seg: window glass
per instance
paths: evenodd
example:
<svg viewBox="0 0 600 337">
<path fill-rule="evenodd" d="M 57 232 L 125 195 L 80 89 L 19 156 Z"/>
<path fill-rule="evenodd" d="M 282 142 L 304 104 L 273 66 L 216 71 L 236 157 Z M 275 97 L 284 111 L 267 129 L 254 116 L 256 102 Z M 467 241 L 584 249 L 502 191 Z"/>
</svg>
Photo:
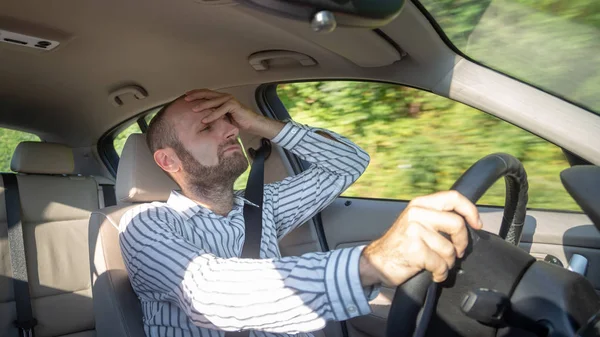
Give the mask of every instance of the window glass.
<svg viewBox="0 0 600 337">
<path fill-rule="evenodd" d="M 579 208 L 564 189 L 560 181 L 559 173 L 569 166 L 560 148 L 530 133 L 497 118 L 465 105 L 431 93 L 397 85 L 363 82 L 333 81 L 329 82 L 310 82 L 278 85 L 277 94 L 293 119 L 300 123 L 332 130 L 352 140 L 368 152 L 371 157 L 371 163 L 361 178 L 344 192 L 342 196 L 409 200 L 417 196 L 449 189 L 462 173 L 478 160 L 491 153 L 504 152 L 514 156 L 523 162 L 529 178 L 529 208 L 535 208 L 579 211 Z M 478 204 L 504 206 L 505 191 L 504 181 L 499 181 L 488 191 Z"/>
<path fill-rule="evenodd" d="M 596 0 L 419 0 L 438 23 L 452 43 L 460 50 L 471 58 L 507 74 L 556 94 L 600 114 L 600 71 L 600 1 Z"/>
<path fill-rule="evenodd" d="M 0 172 L 11 172 L 10 165 L 14 151 L 19 143 L 25 141 L 40 141 L 39 137 L 33 134 L 25 132 L 10 129 L 0 128 Z"/>
</svg>

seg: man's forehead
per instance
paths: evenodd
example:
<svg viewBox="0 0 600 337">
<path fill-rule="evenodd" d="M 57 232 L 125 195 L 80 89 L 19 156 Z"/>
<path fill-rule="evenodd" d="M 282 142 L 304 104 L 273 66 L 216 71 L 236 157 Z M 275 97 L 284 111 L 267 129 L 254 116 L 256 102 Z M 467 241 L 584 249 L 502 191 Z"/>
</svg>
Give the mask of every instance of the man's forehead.
<svg viewBox="0 0 600 337">
<path fill-rule="evenodd" d="M 209 111 L 194 112 L 192 109 L 202 101 L 190 101 L 192 102 L 185 101 L 184 96 L 174 101 L 171 105 L 166 111 L 169 116 L 169 119 L 176 122 L 179 121 L 186 123 L 188 123 L 194 120 L 200 121 L 209 114 Z"/>
</svg>

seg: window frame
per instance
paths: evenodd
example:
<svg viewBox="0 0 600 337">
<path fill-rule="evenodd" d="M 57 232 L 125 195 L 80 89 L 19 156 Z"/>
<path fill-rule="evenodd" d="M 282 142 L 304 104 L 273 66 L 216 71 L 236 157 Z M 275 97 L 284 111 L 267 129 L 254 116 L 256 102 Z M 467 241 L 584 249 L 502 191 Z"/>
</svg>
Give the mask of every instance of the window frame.
<svg viewBox="0 0 600 337">
<path fill-rule="evenodd" d="M 277 94 L 277 86 L 283 84 L 318 82 L 346 81 L 351 82 L 363 82 L 394 85 L 406 87 L 427 92 L 464 105 L 499 119 L 503 122 L 530 133 L 543 140 L 561 149 L 570 168 L 576 165 L 592 165 L 588 161 L 566 150 L 560 146 L 532 131 L 505 120 L 500 117 L 470 105 L 419 87 L 388 81 L 382 81 L 363 79 L 333 78 L 327 78 L 323 79 L 315 78 L 316 79 L 274 82 L 262 84 L 256 88 L 255 95 L 257 105 L 263 114 L 269 117 L 282 121 L 292 118 Z M 305 162 L 289 151 L 284 150 L 285 155 L 295 174 L 301 173 L 309 167 L 309 163 Z M 540 208 L 534 207 L 527 207 L 527 210 L 574 214 L 582 214 L 582 211 Z M 375 198 L 343 196 L 339 198 L 362 200 L 387 201 L 403 202 L 407 203 L 411 200 L 401 199 Z M 476 207 L 483 207 L 500 209 L 504 209 L 504 206 L 483 204 L 477 203 Z"/>
</svg>

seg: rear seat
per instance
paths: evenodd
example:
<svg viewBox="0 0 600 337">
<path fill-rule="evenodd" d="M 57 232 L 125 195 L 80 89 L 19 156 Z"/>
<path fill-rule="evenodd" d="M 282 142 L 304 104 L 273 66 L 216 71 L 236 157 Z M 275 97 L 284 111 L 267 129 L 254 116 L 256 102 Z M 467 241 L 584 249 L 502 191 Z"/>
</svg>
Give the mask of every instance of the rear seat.
<svg viewBox="0 0 600 337">
<path fill-rule="evenodd" d="M 95 336 L 95 322 L 93 309 L 90 273 L 88 238 L 88 223 L 91 212 L 99 208 L 98 184 L 93 177 L 67 176 L 74 172 L 74 162 L 72 150 L 65 146 L 56 144 L 33 142 L 20 143 L 15 151 L 11 165 L 12 170 L 19 173 L 18 180 L 24 241 L 33 314 L 38 321 L 35 331 L 35 337 L 50 337 L 59 336 L 80 337 Z M 6 213 L 3 186 L 0 190 L 0 336 L 18 337 L 18 331 L 13 324 L 16 319 L 16 313 L 12 283 L 12 271 L 6 231 Z"/>
</svg>

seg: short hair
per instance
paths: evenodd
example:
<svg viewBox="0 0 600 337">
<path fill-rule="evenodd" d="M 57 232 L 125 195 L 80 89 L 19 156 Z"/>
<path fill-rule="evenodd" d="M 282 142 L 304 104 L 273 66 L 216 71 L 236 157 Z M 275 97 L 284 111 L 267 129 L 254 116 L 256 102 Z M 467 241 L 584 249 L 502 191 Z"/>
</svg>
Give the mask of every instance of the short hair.
<svg viewBox="0 0 600 337">
<path fill-rule="evenodd" d="M 156 114 L 149 124 L 146 134 L 146 141 L 151 153 L 153 153 L 160 149 L 168 147 L 175 147 L 179 144 L 179 140 L 171 123 L 166 116 L 166 112 L 177 99 L 176 99 L 164 105 Z"/>
</svg>

